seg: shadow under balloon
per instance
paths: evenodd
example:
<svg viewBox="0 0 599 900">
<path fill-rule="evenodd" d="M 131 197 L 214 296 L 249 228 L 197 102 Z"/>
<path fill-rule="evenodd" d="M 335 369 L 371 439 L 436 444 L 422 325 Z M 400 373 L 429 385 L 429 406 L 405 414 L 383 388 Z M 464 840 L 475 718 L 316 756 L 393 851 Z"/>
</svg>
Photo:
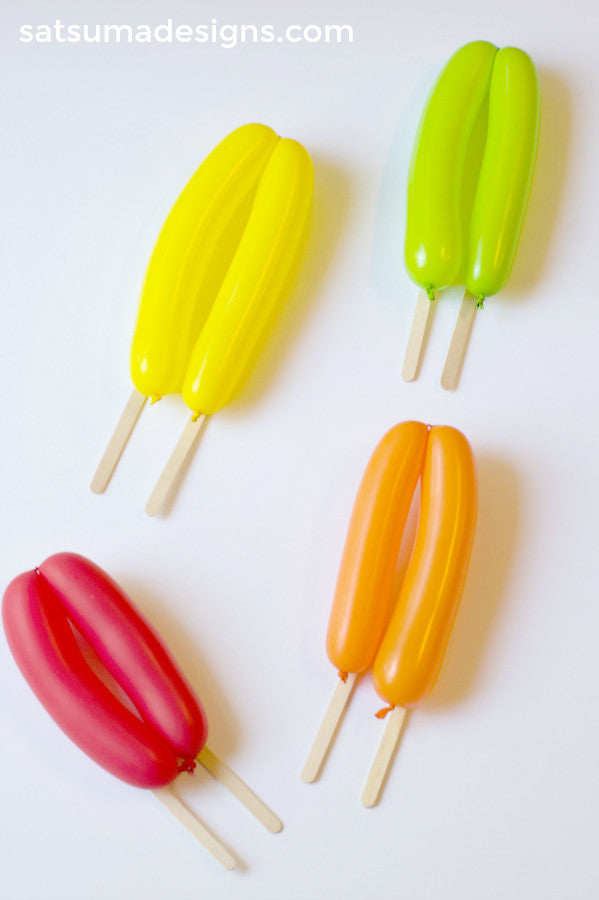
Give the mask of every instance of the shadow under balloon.
<svg viewBox="0 0 599 900">
<path fill-rule="evenodd" d="M 392 302 L 404 302 L 405 284 L 409 281 L 404 264 L 404 250 L 406 223 L 407 183 L 412 149 L 420 117 L 434 76 L 430 73 L 412 93 L 406 108 L 401 112 L 382 173 L 375 215 L 372 251 L 372 270 L 375 289 L 380 296 Z M 413 300 L 419 288 L 413 284 Z"/>
<path fill-rule="evenodd" d="M 235 717 L 215 675 L 204 661 L 201 651 L 190 637 L 183 620 L 172 615 L 167 605 L 167 597 L 156 594 L 144 583 L 127 579 L 121 579 L 122 586 L 135 605 L 156 630 L 175 660 L 179 668 L 198 696 L 206 713 L 209 729 L 208 743 L 224 760 L 240 744 L 241 736 L 235 722 Z"/>
<path fill-rule="evenodd" d="M 520 513 L 519 506 L 519 488 L 517 476 L 513 469 L 502 460 L 483 456 L 477 460 L 479 495 L 477 530 L 465 588 L 439 679 L 424 706 L 430 710 L 458 703 L 470 695 L 481 672 L 486 648 L 505 596 L 511 563 L 518 542 Z"/>
</svg>

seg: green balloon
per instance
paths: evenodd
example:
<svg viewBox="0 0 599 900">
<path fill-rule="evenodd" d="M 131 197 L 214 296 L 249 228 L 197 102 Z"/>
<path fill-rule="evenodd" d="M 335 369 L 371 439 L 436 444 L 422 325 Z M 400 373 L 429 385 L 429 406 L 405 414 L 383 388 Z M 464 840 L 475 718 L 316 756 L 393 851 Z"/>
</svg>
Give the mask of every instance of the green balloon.
<svg viewBox="0 0 599 900">
<path fill-rule="evenodd" d="M 469 225 L 465 287 L 482 302 L 483 297 L 498 293 L 507 281 L 514 261 L 531 185 L 538 142 L 540 98 L 539 84 L 534 65 L 528 55 L 521 50 L 509 47 L 500 50 L 496 55 L 490 83 L 488 133 Z"/>
<path fill-rule="evenodd" d="M 477 117 L 487 93 L 497 47 L 487 42 L 478 41 L 467 44 L 454 54 L 441 72 L 425 106 L 416 138 L 409 171 L 405 257 L 406 267 L 413 280 L 430 292 L 452 285 L 460 277 L 464 267 L 465 245 L 461 208 L 461 196 L 467 150 Z"/>
<path fill-rule="evenodd" d="M 539 87 L 534 65 L 526 53 L 513 47 L 500 50 L 488 42 L 479 41 L 466 44 L 451 57 L 435 84 L 423 112 L 412 155 L 408 183 L 405 261 L 409 276 L 433 298 L 435 291 L 463 282 L 482 304 L 483 297 L 497 292 L 504 285 L 513 264 L 530 189 L 538 139 L 539 117 Z"/>
</svg>

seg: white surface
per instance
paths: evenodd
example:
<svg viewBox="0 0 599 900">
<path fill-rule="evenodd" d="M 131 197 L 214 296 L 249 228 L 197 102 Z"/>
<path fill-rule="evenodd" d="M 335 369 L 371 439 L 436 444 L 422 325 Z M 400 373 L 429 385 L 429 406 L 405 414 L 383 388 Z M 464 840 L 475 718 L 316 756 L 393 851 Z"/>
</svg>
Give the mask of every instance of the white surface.
<svg viewBox="0 0 599 900">
<path fill-rule="evenodd" d="M 467 0 L 424 0 L 414 4 L 339 2 L 105 2 L 101 4 L 2 3 L 3 241 L 2 407 L 3 411 L 1 584 L 58 549 L 86 553 L 113 574 L 162 632 L 207 705 L 213 746 L 285 821 L 283 833 L 270 836 L 210 778 L 199 778 L 185 796 L 243 862 L 237 873 L 223 873 L 146 794 L 112 779 L 71 744 L 41 710 L 0 639 L 1 897 L 6 898 L 227 898 L 476 900 L 594 898 L 599 894 L 597 853 L 599 653 L 596 446 L 598 304 L 596 295 L 598 99 L 597 6 L 594 0 L 507 0 L 493 5 Z M 178 191 L 206 153 L 233 127 L 257 119 L 306 144 L 314 158 L 316 174 L 314 233 L 303 273 L 284 320 L 243 399 L 210 421 L 169 516 L 147 520 L 143 505 L 188 415 L 181 401 L 172 397 L 145 411 L 106 495 L 93 496 L 87 485 L 130 391 L 128 350 L 144 268 L 164 216 Z M 349 514 L 362 470 L 377 440 L 390 425 L 408 417 L 456 425 L 467 434 L 479 459 L 480 523 L 468 583 L 442 675 L 430 701 L 412 715 L 380 806 L 365 811 L 358 800 L 383 725 L 371 715 L 381 706 L 367 677 L 360 682 L 321 781 L 307 787 L 299 773 L 336 679 L 324 651 L 325 628 Z M 478 315 L 459 391 L 448 395 L 437 386 L 460 298 L 452 293 L 439 304 L 420 379 L 406 386 L 399 375 L 416 293 L 402 266 L 403 202 L 407 161 L 421 104 L 440 66 L 459 45 L 477 37 L 525 47 L 540 68 L 543 113 L 537 173 L 517 262 L 509 286 Z M 169 16 L 181 23 L 350 23 L 356 31 L 353 46 L 301 45 L 24 45 L 16 39 L 19 24 L 53 22 L 162 23 Z"/>
</svg>

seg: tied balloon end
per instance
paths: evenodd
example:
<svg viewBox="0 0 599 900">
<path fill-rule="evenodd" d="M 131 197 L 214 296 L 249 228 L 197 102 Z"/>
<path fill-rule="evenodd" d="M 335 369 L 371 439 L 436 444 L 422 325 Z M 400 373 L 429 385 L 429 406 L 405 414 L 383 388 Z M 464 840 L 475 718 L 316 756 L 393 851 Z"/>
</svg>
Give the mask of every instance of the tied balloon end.
<svg viewBox="0 0 599 900">
<path fill-rule="evenodd" d="M 340 670 L 338 673 L 338 675 L 341 680 L 344 684 L 347 682 L 348 677 L 348 673 Z"/>
<path fill-rule="evenodd" d="M 193 774 L 196 768 L 196 761 L 193 759 L 185 759 L 178 763 L 177 769 L 179 773 L 185 772 L 189 774 Z"/>
<path fill-rule="evenodd" d="M 434 290 L 429 286 L 428 285 L 425 289 L 427 295 L 429 300 L 432 302 L 436 299 Z"/>
<path fill-rule="evenodd" d="M 480 310 L 484 308 L 484 305 L 485 295 L 481 294 L 477 296 L 476 301 L 476 308 Z"/>
<path fill-rule="evenodd" d="M 201 416 L 202 414 L 198 411 L 194 411 L 192 416 L 191 419 L 192 422 L 196 422 Z"/>
<path fill-rule="evenodd" d="M 382 709 L 375 713 L 375 716 L 379 719 L 384 719 L 387 715 L 388 713 L 392 711 L 395 707 L 393 704 Z"/>
<path fill-rule="evenodd" d="M 162 398 L 158 395 L 151 395 L 150 397 L 150 401 L 151 405 L 152 405 L 159 401 Z"/>
</svg>

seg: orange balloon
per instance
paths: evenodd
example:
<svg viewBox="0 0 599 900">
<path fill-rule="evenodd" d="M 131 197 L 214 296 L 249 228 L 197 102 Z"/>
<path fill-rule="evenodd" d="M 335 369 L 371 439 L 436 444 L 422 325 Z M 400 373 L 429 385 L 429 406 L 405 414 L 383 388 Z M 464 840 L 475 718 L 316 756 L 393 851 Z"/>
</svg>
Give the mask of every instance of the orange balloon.
<svg viewBox="0 0 599 900">
<path fill-rule="evenodd" d="M 468 440 L 457 430 L 446 425 L 430 429 L 422 478 L 420 519 L 413 552 L 397 603 L 374 662 L 373 677 L 376 690 L 389 704 L 412 707 L 430 692 L 439 673 L 464 586 L 474 538 L 477 509 L 477 484 L 474 459 Z"/>
<path fill-rule="evenodd" d="M 414 492 L 423 467 L 429 430 L 425 424 L 409 421 L 398 424 L 385 435 L 375 449 L 366 469 L 355 501 L 341 564 L 327 635 L 327 655 L 342 675 L 362 671 L 372 665 L 387 623 L 391 604 L 393 583 L 403 532 Z"/>
</svg>

